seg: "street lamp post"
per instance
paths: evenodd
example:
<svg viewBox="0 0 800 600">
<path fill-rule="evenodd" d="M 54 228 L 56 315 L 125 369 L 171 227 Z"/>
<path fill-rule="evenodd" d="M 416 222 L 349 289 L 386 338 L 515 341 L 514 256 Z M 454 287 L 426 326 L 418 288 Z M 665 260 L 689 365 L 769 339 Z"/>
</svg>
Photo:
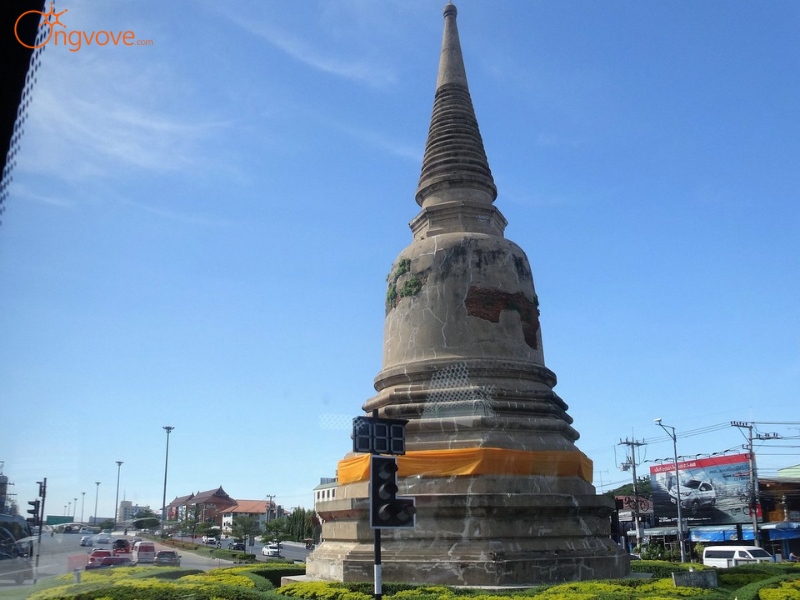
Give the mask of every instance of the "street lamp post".
<svg viewBox="0 0 800 600">
<path fill-rule="evenodd" d="M 84 521 L 84 514 L 85 500 L 85 496 L 86 492 L 84 491 L 85 492 L 81 492 L 82 496 L 82 504 L 81 519 L 81 523 L 85 522 Z"/>
<path fill-rule="evenodd" d="M 116 530 L 117 519 L 118 513 L 118 499 L 119 491 L 120 469 L 124 461 L 115 461 L 118 466 L 118 471 L 116 491 L 115 506 L 114 523 L 112 531 Z"/>
<path fill-rule="evenodd" d="M 166 496 L 167 480 L 168 468 L 169 446 L 170 433 L 176 428 L 172 426 L 163 426 L 163 428 L 167 434 L 165 462 L 164 487 L 163 488 L 162 507 L 161 526 L 162 537 L 165 533 L 166 515 Z"/>
<path fill-rule="evenodd" d="M 680 549 L 681 562 L 686 563 L 686 554 L 684 544 L 684 538 L 680 489 L 680 482 L 678 465 L 677 444 L 677 435 L 674 427 L 664 425 L 661 418 L 657 418 L 653 421 L 669 435 L 673 442 L 676 487 L 677 523 L 678 537 Z"/>
<path fill-rule="evenodd" d="M 72 513 L 73 520 L 74 522 L 77 510 L 77 497 L 74 498 L 73 511 L 73 515 Z"/>
<path fill-rule="evenodd" d="M 100 481 L 95 481 L 96 487 L 96 497 L 94 515 L 94 520 L 93 525 L 95 525 L 96 527 L 97 521 L 97 509 L 98 503 L 99 489 Z"/>
<path fill-rule="evenodd" d="M 66 516 L 70 517 L 72 512 L 72 502 L 68 502 L 68 508 L 67 506 Z"/>
</svg>

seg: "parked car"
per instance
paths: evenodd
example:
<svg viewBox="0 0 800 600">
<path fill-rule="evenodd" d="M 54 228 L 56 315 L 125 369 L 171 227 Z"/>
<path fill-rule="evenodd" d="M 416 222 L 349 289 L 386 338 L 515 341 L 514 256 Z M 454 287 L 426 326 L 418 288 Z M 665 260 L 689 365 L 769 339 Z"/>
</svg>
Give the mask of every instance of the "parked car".
<svg viewBox="0 0 800 600">
<path fill-rule="evenodd" d="M 85 566 L 85 570 L 124 566 L 132 566 L 132 562 L 129 557 L 115 556 L 107 556 L 109 557 L 104 557 L 94 562 L 91 562 Z"/>
<path fill-rule="evenodd" d="M 161 551 L 157 552 L 153 561 L 154 565 L 161 566 L 180 566 L 180 555 L 178 555 L 176 551 Z"/>
<path fill-rule="evenodd" d="M 155 547 L 153 542 L 148 541 L 140 541 L 133 545 L 132 559 L 136 564 L 143 563 L 151 563 L 154 561 L 155 553 Z"/>
<path fill-rule="evenodd" d="M 89 565 L 95 564 L 99 564 L 103 559 L 113 556 L 111 550 L 107 549 L 95 549 L 90 552 L 88 562 Z"/>
<path fill-rule="evenodd" d="M 709 481 L 704 481 L 693 479 L 680 484 L 680 501 L 681 507 L 689 509 L 693 514 L 702 508 L 714 506 L 716 501 L 716 493 L 712 485 Z M 677 503 L 677 486 L 675 486 L 669 491 L 673 505 Z"/>
<path fill-rule="evenodd" d="M 113 555 L 120 555 L 127 554 L 131 553 L 132 548 L 130 543 L 128 539 L 123 538 L 119 538 L 114 540 L 112 544 L 112 551 Z"/>
<path fill-rule="evenodd" d="M 263 547 L 262 550 L 262 555 L 269 557 L 281 557 L 280 551 L 280 547 L 276 544 L 270 544 Z"/>
<path fill-rule="evenodd" d="M 12 554 L 0 549 L 0 579 L 11 579 L 18 585 L 22 584 L 27 579 L 33 579 L 33 569 L 29 558 L 23 557 Z"/>
<path fill-rule="evenodd" d="M 731 546 L 720 545 L 716 546 L 709 546 L 704 549 L 703 556 L 703 565 L 708 566 L 722 568 L 726 568 L 733 567 L 744 564 L 751 564 L 765 562 L 775 562 L 774 557 L 765 550 L 759 547 L 753 546 Z"/>
<path fill-rule="evenodd" d="M 93 536 L 89 535 L 85 535 L 81 537 L 80 542 L 80 546 L 93 546 L 92 539 L 93 541 Z"/>
</svg>

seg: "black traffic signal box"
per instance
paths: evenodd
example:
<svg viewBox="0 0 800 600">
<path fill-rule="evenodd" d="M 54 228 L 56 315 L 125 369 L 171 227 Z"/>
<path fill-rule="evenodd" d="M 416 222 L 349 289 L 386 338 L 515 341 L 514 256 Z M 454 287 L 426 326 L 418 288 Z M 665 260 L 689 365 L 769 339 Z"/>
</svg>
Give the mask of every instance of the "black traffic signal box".
<svg viewBox="0 0 800 600">
<path fill-rule="evenodd" d="M 371 457 L 370 472 L 370 527 L 376 529 L 414 528 L 416 511 L 414 498 L 397 496 L 398 489 L 397 482 L 397 458 L 374 455 Z"/>
<path fill-rule="evenodd" d="M 28 501 L 28 504 L 33 507 L 26 511 L 33 516 L 26 518 L 26 520 L 31 526 L 35 527 L 40 525 L 40 500 L 39 499 L 32 501 Z"/>
</svg>

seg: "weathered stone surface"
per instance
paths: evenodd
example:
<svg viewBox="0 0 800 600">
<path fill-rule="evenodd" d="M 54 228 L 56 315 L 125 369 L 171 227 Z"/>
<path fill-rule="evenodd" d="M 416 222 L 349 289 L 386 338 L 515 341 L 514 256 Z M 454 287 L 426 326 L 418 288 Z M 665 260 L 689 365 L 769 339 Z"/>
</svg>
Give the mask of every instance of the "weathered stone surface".
<svg viewBox="0 0 800 600">
<path fill-rule="evenodd" d="M 382 551 L 384 580 L 482 586 L 531 584 L 585 578 L 617 577 L 628 568 L 627 558 L 608 538 L 609 501 L 592 494 L 542 493 L 547 490 L 570 487 L 575 491 L 593 491 L 584 481 L 556 481 L 563 478 L 460 477 L 449 479 L 405 478 L 401 493 L 415 495 L 418 512 L 415 530 L 382 531 Z M 372 579 L 373 535 L 368 526 L 368 502 L 351 497 L 347 502 L 337 501 L 320 503 L 320 515 L 326 524 L 335 523 L 337 527 L 324 527 L 327 534 L 336 532 L 335 540 L 328 538 L 313 554 L 308 564 L 308 574 L 316 577 L 349 581 L 368 581 Z M 339 487 L 343 495 L 357 496 L 363 492 L 363 483 Z"/>
</svg>

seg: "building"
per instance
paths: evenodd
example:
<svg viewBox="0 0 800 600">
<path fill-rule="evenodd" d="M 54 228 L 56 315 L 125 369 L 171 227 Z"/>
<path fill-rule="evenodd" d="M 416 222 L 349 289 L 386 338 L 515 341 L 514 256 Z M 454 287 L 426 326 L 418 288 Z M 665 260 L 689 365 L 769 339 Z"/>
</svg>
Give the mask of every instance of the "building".
<svg viewBox="0 0 800 600">
<path fill-rule="evenodd" d="M 139 513 L 145 511 L 152 512 L 149 506 L 143 506 L 135 505 L 130 501 L 124 500 L 119 503 L 118 521 L 123 522 L 129 522 L 136 518 Z"/>
<path fill-rule="evenodd" d="M 318 486 L 314 488 L 314 503 L 315 511 L 318 512 L 318 503 L 324 501 L 329 501 L 335 499 L 337 483 L 336 478 L 321 478 Z"/>
<path fill-rule="evenodd" d="M 507 221 L 494 204 L 497 194 L 470 96 L 456 22 L 457 8 L 451 3 L 444 8 L 444 31 L 431 121 L 415 199 L 421 211 L 410 223 L 413 239 L 392 264 L 386 281 L 383 365 L 374 382 L 377 394 L 362 406 L 366 415 L 407 420 L 405 454 L 398 457 L 400 495 L 413 497 L 416 504 L 416 527 L 382 530 L 382 571 L 385 580 L 475 586 L 515 586 L 570 580 L 625 577 L 630 570 L 629 555 L 611 539 L 610 519 L 615 506 L 611 498 L 598 496 L 592 482 L 592 461 L 574 445 L 579 436 L 567 411 L 569 406 L 553 391 L 557 376 L 545 366 L 537 295 L 529 262 L 521 248 L 503 236 Z M 370 454 L 352 454 L 338 462 L 338 483 L 330 498 L 317 502 L 324 541 L 308 559 L 308 576 L 345 581 L 370 581 L 373 577 L 369 500 Z"/>
<path fill-rule="evenodd" d="M 167 505 L 167 520 L 172 521 L 182 521 L 193 516 L 198 523 L 212 523 L 218 526 L 222 527 L 222 515 L 228 509 L 236 505 L 237 501 L 229 496 L 221 486 L 215 489 L 177 497 Z"/>
<path fill-rule="evenodd" d="M 235 505 L 227 509 L 222 515 L 221 527 L 224 534 L 229 535 L 234 521 L 237 517 L 248 517 L 255 518 L 262 529 L 269 522 L 285 516 L 284 507 L 277 505 L 273 500 L 237 500 Z"/>
<path fill-rule="evenodd" d="M 188 514 L 187 509 L 195 495 L 193 494 L 177 497 L 167 505 L 167 521 L 182 521 L 186 519 Z"/>
</svg>

